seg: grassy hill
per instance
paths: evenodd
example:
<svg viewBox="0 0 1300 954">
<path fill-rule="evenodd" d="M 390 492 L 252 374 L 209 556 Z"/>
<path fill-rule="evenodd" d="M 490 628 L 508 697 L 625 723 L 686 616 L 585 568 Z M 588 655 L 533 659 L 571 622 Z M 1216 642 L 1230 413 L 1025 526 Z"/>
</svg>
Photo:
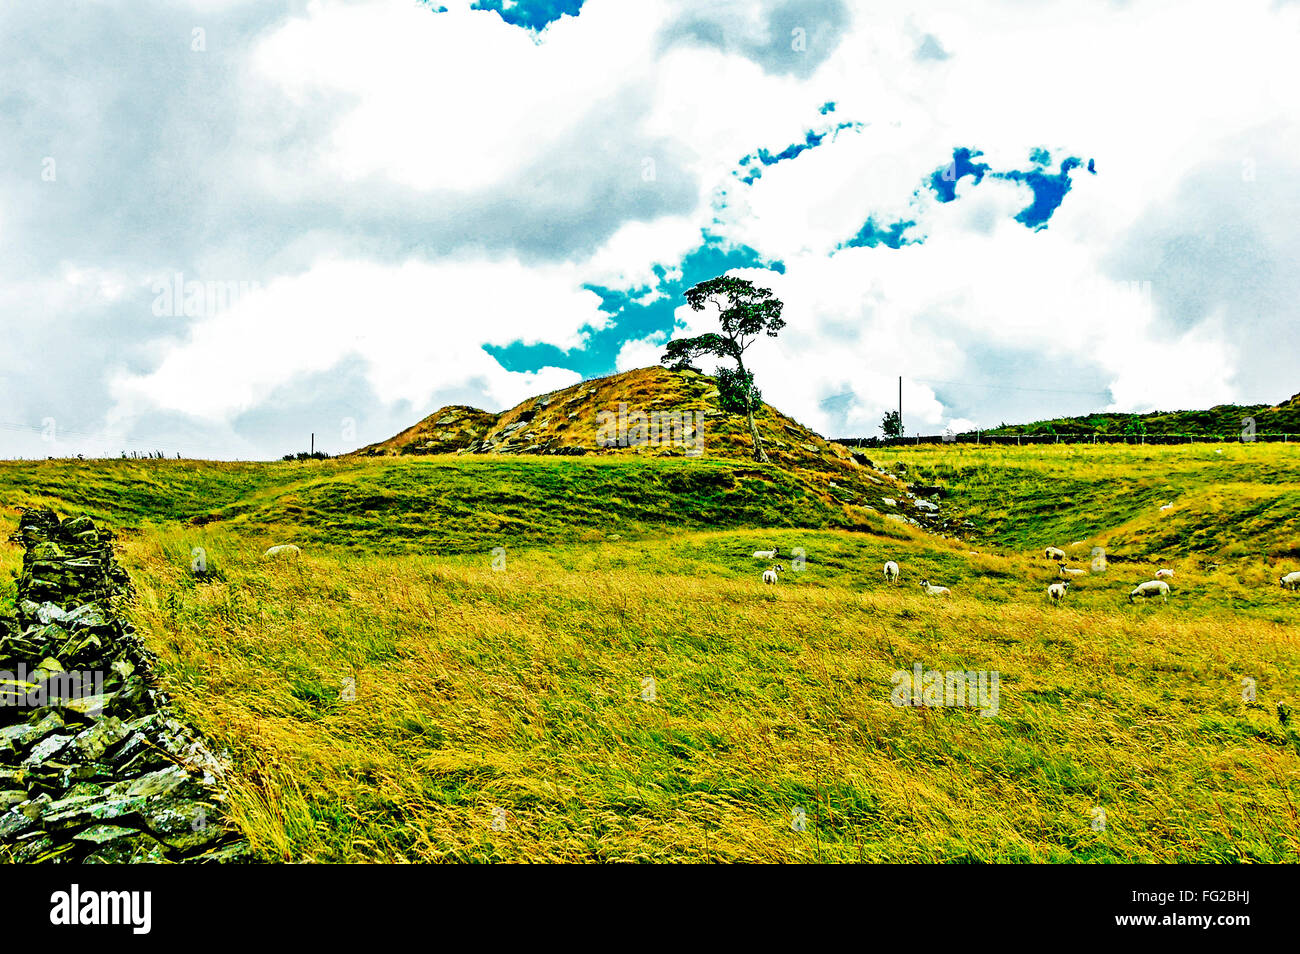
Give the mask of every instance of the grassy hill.
<svg viewBox="0 0 1300 954">
<path fill-rule="evenodd" d="M 601 439 L 602 412 L 615 415 L 622 404 L 630 411 L 690 413 L 702 419 L 702 457 L 750 461 L 753 442 L 743 415 L 727 413 L 718 406 L 719 393 L 713 378 L 690 371 L 673 371 L 655 365 L 590 380 L 560 390 L 532 397 L 498 415 L 461 405 L 440 408 L 412 427 L 387 440 L 364 447 L 346 456 L 385 456 L 456 452 L 475 454 L 685 456 L 687 448 L 681 441 L 649 439 L 635 446 L 614 446 Z M 848 451 L 830 446 L 822 437 L 766 404 L 756 413 L 756 426 L 773 461 L 787 467 L 817 465 L 846 460 Z"/>
<path fill-rule="evenodd" d="M 344 455 L 344 460 L 403 458 L 452 453 L 467 459 L 510 457 L 580 457 L 590 461 L 677 460 L 681 462 L 728 462 L 748 468 L 744 474 L 761 481 L 776 473 L 797 483 L 801 495 L 831 509 L 846 508 L 850 521 L 860 521 L 867 514 L 889 514 L 921 526 L 943 527 L 942 517 L 922 506 L 899 483 L 873 470 L 845 447 L 827 440 L 767 404 L 756 413 L 756 425 L 772 464 L 758 469 L 752 462 L 753 443 L 744 416 L 721 411 L 714 379 L 692 372 L 650 367 L 599 378 L 530 399 L 498 415 L 462 406 L 443 407 L 393 438 Z M 621 406 L 629 413 L 688 415 L 691 422 L 700 425 L 698 447 L 693 433 L 683 442 L 676 431 L 651 432 L 644 443 L 628 442 L 628 446 L 602 444 L 601 438 L 618 435 L 601 432 L 605 422 L 617 420 Z"/>
<path fill-rule="evenodd" d="M 946 505 L 972 522 L 971 539 L 1029 553 L 1053 544 L 1087 554 L 1093 546 L 1105 546 L 1110 559 L 1131 562 L 1191 561 L 1202 565 L 1254 559 L 1281 566 L 1300 559 L 1300 444 L 1240 443 L 1222 445 L 1117 445 L 1104 448 L 1085 445 L 988 446 L 958 445 L 903 447 L 872 450 L 873 459 L 895 474 L 944 488 Z"/>
<path fill-rule="evenodd" d="M 557 860 L 972 861 L 1293 861 L 1300 857 L 1300 732 L 1277 708 L 1300 706 L 1300 597 L 1275 585 L 1282 570 L 1300 568 L 1295 531 L 1300 470 L 1291 447 L 1258 444 L 1227 447 L 933 447 L 872 451 L 891 478 L 836 453 L 798 468 L 712 456 L 695 459 L 628 449 L 593 455 L 458 453 L 240 465 L 158 460 L 0 463 L 0 532 L 13 529 L 16 506 L 40 502 L 101 518 L 122 531 L 123 559 L 137 590 L 129 614 L 161 660 L 165 689 L 230 760 L 235 814 L 256 850 L 268 859 L 303 861 Z M 997 709 L 892 703 L 895 678 L 917 665 L 942 672 L 998 673 Z M 977 521 L 969 541 L 943 538 L 904 521 L 880 497 L 905 493 L 902 479 L 942 486 L 942 511 Z M 1073 543 L 1084 563 L 1094 540 L 1111 548 L 1111 569 L 1079 579 L 1063 606 L 1048 605 L 1044 592 L 1055 572 L 1040 547 Z M 1170 602 L 1130 605 L 1125 596 L 1161 560 L 1177 570 Z M 778 546 L 788 571 L 776 587 L 762 585 L 753 551 Z M 927 598 L 915 584 L 924 577 L 953 588 L 951 599 Z M 267 544 L 302 544 L 298 559 L 263 559 Z M 21 550 L 0 546 L 0 579 L 13 576 Z M 903 565 L 902 584 L 885 584 L 879 567 L 888 558 Z M 190 572 L 195 547 L 205 550 L 209 574 Z"/>
<path fill-rule="evenodd" d="M 0 462 L 0 486 L 10 507 L 43 505 L 84 513 L 130 532 L 180 525 L 221 527 L 248 539 L 253 546 L 292 542 L 336 549 L 436 553 L 483 552 L 505 543 L 546 543 L 666 532 L 685 528 L 838 527 L 901 535 L 910 503 L 900 482 L 853 463 L 864 491 L 854 495 L 847 479 L 840 485 L 819 484 L 807 474 L 732 460 L 639 457 L 635 455 L 583 458 L 444 455 L 434 456 L 247 464 L 162 460 Z M 879 500 L 887 493 L 897 494 L 900 507 L 888 507 Z"/>
<path fill-rule="evenodd" d="M 1221 405 L 1202 410 L 1159 411 L 1140 414 L 1101 413 L 1044 420 L 1024 425 L 1002 425 L 982 432 L 991 435 L 1023 433 L 1028 434 L 1124 435 L 1134 433 L 1150 435 L 1186 434 L 1236 437 L 1242 433 L 1244 419 L 1254 418 L 1257 434 L 1300 434 L 1300 393 L 1277 405 Z"/>
</svg>

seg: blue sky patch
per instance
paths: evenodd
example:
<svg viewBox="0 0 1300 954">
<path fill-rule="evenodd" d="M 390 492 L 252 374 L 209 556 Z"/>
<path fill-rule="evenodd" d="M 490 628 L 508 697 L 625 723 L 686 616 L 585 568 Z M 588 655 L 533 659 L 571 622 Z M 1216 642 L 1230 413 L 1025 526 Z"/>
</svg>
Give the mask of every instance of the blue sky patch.
<svg viewBox="0 0 1300 954">
<path fill-rule="evenodd" d="M 507 23 L 534 31 L 539 31 L 563 15 L 575 16 L 579 14 L 584 0 L 475 0 L 470 9 L 494 11 Z"/>
<path fill-rule="evenodd" d="M 679 266 L 680 276 L 669 279 L 667 270 L 658 264 L 653 269 L 660 278 L 656 288 L 616 289 L 593 285 L 584 286 L 601 297 L 601 309 L 614 319 L 605 329 L 591 332 L 585 346 L 567 352 L 551 344 L 527 344 L 516 342 L 506 346 L 483 345 L 483 349 L 510 372 L 533 372 L 548 366 L 571 369 L 588 378 L 614 372 L 617 353 L 626 341 L 643 339 L 655 333 L 671 332 L 675 324 L 674 311 L 684 303 L 684 292 L 697 283 L 741 268 L 764 268 L 783 274 L 786 268 L 782 262 L 764 259 L 756 250 L 747 246 L 725 246 L 715 237 L 704 233 L 702 244 L 683 259 Z M 653 289 L 665 296 L 645 303 L 638 302 Z"/>
<path fill-rule="evenodd" d="M 743 157 L 738 164 L 743 167 L 747 167 L 747 174 L 740 179 L 747 184 L 751 184 L 762 176 L 762 167 L 770 166 L 779 162 L 795 158 L 805 151 L 820 145 L 826 136 L 827 132 L 817 133 L 810 130 L 805 135 L 804 142 L 791 144 L 780 152 L 774 154 L 763 148 L 759 148 L 756 153 Z"/>
<path fill-rule="evenodd" d="M 896 250 L 905 244 L 917 244 L 922 240 L 906 238 L 905 232 L 917 223 L 913 220 L 900 220 L 884 228 L 879 227 L 871 216 L 869 217 L 856 235 L 836 247 L 840 248 L 863 247 L 875 248 L 881 244 Z"/>
<path fill-rule="evenodd" d="M 949 202 L 956 198 L 956 184 L 964 177 L 968 175 L 972 176 L 976 184 L 980 183 L 985 175 L 991 168 L 988 164 L 975 161 L 976 157 L 983 156 L 982 151 L 962 147 L 954 149 L 952 161 L 946 166 L 935 171 L 930 178 L 930 186 L 941 202 Z"/>
<path fill-rule="evenodd" d="M 930 178 L 930 187 L 941 202 L 949 202 L 956 198 L 957 181 L 970 174 L 978 185 L 985 176 L 1022 183 L 1029 186 L 1033 194 L 1033 202 L 1014 217 L 1028 228 L 1037 230 L 1044 228 L 1072 187 L 1071 172 L 1083 165 L 1083 160 L 1072 156 L 1062 160 L 1056 173 L 1049 171 L 1051 156 L 1047 149 L 1038 146 L 1031 150 L 1029 158 L 1034 168 L 1026 170 L 993 171 L 989 164 L 975 161 L 983 152 L 962 147 L 953 150 L 953 161 L 947 166 L 935 171 Z M 1090 158 L 1087 163 L 1087 172 L 1096 174 L 1094 161 Z"/>
<path fill-rule="evenodd" d="M 821 132 L 809 129 L 805 134 L 804 141 L 791 144 L 778 153 L 772 153 L 764 148 L 760 148 L 754 153 L 741 158 L 737 164 L 742 168 L 736 174 L 746 185 L 751 185 L 762 176 L 763 168 L 795 158 L 806 151 L 821 145 L 829 135 L 832 141 L 844 129 L 861 129 L 862 123 L 845 121 Z M 823 115 L 835 109 L 834 102 L 827 102 L 819 110 Z"/>
<path fill-rule="evenodd" d="M 1037 169 L 1025 171 L 1013 170 L 1001 173 L 992 173 L 995 177 L 1011 181 L 1021 182 L 1029 186 L 1033 193 L 1033 202 L 1015 216 L 1017 221 L 1032 229 L 1038 230 L 1046 227 L 1048 222 L 1072 187 L 1070 172 L 1082 165 L 1082 160 L 1076 157 L 1069 157 L 1061 162 L 1057 173 L 1053 173 Z"/>
</svg>

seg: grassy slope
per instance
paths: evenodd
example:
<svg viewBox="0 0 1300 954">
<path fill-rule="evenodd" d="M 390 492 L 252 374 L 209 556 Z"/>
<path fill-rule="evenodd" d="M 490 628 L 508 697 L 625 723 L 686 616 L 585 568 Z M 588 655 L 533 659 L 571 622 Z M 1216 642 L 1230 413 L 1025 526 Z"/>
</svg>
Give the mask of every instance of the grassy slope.
<svg viewBox="0 0 1300 954">
<path fill-rule="evenodd" d="M 0 462 L 0 483 L 9 507 L 42 504 L 83 512 L 131 531 L 177 523 L 225 527 L 262 544 L 293 542 L 387 552 L 483 552 L 501 544 L 539 543 L 656 532 L 677 528 L 781 526 L 842 527 L 882 530 L 888 522 L 879 514 L 816 489 L 778 467 L 734 461 L 640 458 L 481 457 L 452 456 L 245 464 L 184 461 Z M 898 485 L 882 484 L 876 494 Z"/>
<path fill-rule="evenodd" d="M 0 461 L 0 481 L 6 507 L 47 505 L 76 510 L 119 527 L 138 528 L 154 521 L 181 520 L 299 480 L 310 464 L 229 463 L 182 460 L 106 460 L 87 462 L 63 459 L 46 461 Z"/>
<path fill-rule="evenodd" d="M 1300 603 L 1259 577 L 1249 587 L 1251 612 L 1226 613 L 1223 596 L 1185 580 L 1169 606 L 1123 604 L 1116 581 L 1087 580 L 1066 608 L 1044 605 L 1045 566 L 981 555 L 923 540 L 901 541 L 839 531 L 714 533 L 514 551 L 496 572 L 485 554 L 447 558 L 310 555 L 296 563 L 264 563 L 224 530 L 154 534 L 135 540 L 126 557 L 141 591 L 136 619 L 167 661 L 169 681 L 192 719 L 232 750 L 243 823 L 264 852 L 285 859 L 631 860 L 664 859 L 860 860 L 1288 860 L 1300 851 L 1300 737 L 1272 715 L 1276 701 L 1298 699 Z M 890 674 L 918 662 L 927 668 L 999 671 L 1001 709 L 992 719 L 967 709 L 894 708 Z M 749 551 L 769 543 L 806 549 L 809 563 L 777 588 L 764 588 Z M 198 583 L 185 570 L 195 541 L 207 547 L 221 578 Z M 874 570 L 887 555 L 902 561 L 908 587 L 886 587 Z M 954 599 L 935 603 L 912 585 L 923 574 L 954 586 Z M 1241 679 L 1257 679 L 1258 702 L 1242 703 Z M 1090 829 L 1094 806 L 1109 814 L 1105 833 Z M 807 833 L 789 828 L 797 807 L 809 814 Z M 646 677 L 657 680 L 654 703 L 640 698 Z M 340 691 L 349 676 L 357 681 L 355 702 Z"/>
<path fill-rule="evenodd" d="M 139 462 L 0 465 L 7 502 L 68 501 L 128 527 L 124 557 L 139 591 L 135 620 L 165 661 L 165 680 L 190 718 L 230 751 L 239 808 L 250 836 L 269 857 L 331 861 L 349 859 L 1294 860 L 1300 850 L 1300 737 L 1272 714 L 1277 701 L 1300 702 L 1300 600 L 1272 585 L 1277 562 L 1249 549 L 1215 572 L 1182 561 L 1170 604 L 1129 606 L 1122 596 L 1139 576 L 1135 564 L 1082 580 L 1065 608 L 1044 604 L 1051 568 L 1031 554 L 968 554 L 967 548 L 865 513 L 866 534 L 839 531 L 811 496 L 796 507 L 744 487 L 745 465 L 724 462 L 530 458 L 254 465 Z M 1221 462 L 1179 457 L 1170 449 L 1101 448 L 1081 458 L 1053 457 L 1051 447 L 965 460 L 963 447 L 888 453 L 917 469 L 954 465 L 958 504 L 985 501 L 992 539 L 1011 550 L 1037 551 L 1041 535 L 1074 539 L 1137 527 L 1174 478 L 1188 518 L 1235 536 L 1250 506 L 1196 518 L 1195 501 L 1293 492 L 1297 468 L 1275 448 Z M 1000 671 L 1000 713 L 986 720 L 968 709 L 894 708 L 889 674 L 918 662 L 928 668 Z M 808 564 L 774 589 L 761 586 L 754 548 L 805 549 Z M 315 540 L 298 562 L 261 561 L 263 543 Z M 928 601 L 913 585 L 922 575 L 954 587 L 951 601 Z M 215 576 L 200 582 L 188 573 L 193 546 L 205 547 Z M 884 558 L 901 561 L 907 587 L 888 588 L 877 575 Z M 1050 505 L 1067 487 L 1092 520 Z M 1257 680 L 1258 702 L 1242 703 L 1241 678 Z M 507 545 L 506 568 L 494 572 L 488 549 Z M 808 811 L 808 831 L 791 831 L 791 811 Z M 591 516 L 613 494 L 618 518 Z M 1107 810 L 1106 832 L 1089 827 L 1096 806 Z M 645 677 L 657 680 L 656 702 L 640 699 Z M 347 677 L 356 679 L 356 701 L 341 698 Z M 8 546 L 0 562 L 12 570 L 20 552 Z"/>
<path fill-rule="evenodd" d="M 988 430 L 986 434 L 1019 433 L 1033 434 L 1040 433 L 1119 435 L 1135 422 L 1139 422 L 1145 433 L 1153 435 L 1174 434 L 1194 434 L 1236 436 L 1242 432 L 1244 418 L 1254 418 L 1258 433 L 1281 434 L 1300 434 L 1300 393 L 1277 405 L 1220 405 L 1209 409 L 1137 414 L 1107 413 L 1044 420 L 1024 425 L 1005 425 Z"/>
<path fill-rule="evenodd" d="M 1085 557 L 1093 545 L 1105 546 L 1112 560 L 1142 562 L 1262 559 L 1292 570 L 1300 566 L 1300 446 L 1256 443 L 1227 445 L 1113 446 L 1103 450 L 1089 446 L 1047 445 L 1024 448 L 956 445 L 873 450 L 873 459 L 891 469 L 902 464 L 909 479 L 944 485 L 949 492 L 946 504 L 973 517 L 982 541 L 1027 552 L 1082 542 L 1079 553 Z"/>
</svg>

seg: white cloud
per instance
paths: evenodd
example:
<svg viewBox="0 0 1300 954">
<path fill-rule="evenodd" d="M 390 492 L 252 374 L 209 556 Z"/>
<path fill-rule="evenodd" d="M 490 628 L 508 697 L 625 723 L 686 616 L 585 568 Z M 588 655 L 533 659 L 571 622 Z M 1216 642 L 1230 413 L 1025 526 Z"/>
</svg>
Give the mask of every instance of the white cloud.
<svg viewBox="0 0 1300 954">
<path fill-rule="evenodd" d="M 665 334 L 655 334 L 643 339 L 629 340 L 621 346 L 616 359 L 616 370 L 621 371 L 630 370 L 659 364 L 667 338 Z"/>
<path fill-rule="evenodd" d="M 585 283 L 630 290 L 645 304 L 658 299 L 656 266 L 672 275 L 706 230 L 785 263 L 786 273 L 745 272 L 783 297 L 790 326 L 777 341 L 760 340 L 750 356 L 766 398 L 819 430 L 873 434 L 902 376 L 909 431 L 982 421 L 978 400 L 959 407 L 931 382 L 999 379 L 998 361 L 1019 353 L 1030 370 L 1000 382 L 1028 388 L 1111 388 L 1116 410 L 1234 400 L 1263 365 L 1269 388 L 1289 392 L 1273 336 L 1243 340 L 1240 311 L 1185 308 L 1158 280 L 1188 228 L 1214 252 L 1261 253 L 1251 284 L 1287 291 L 1300 216 L 1293 91 L 1300 86 L 1300 7 L 1263 0 L 1135 0 L 1124 5 L 935 0 L 884 4 L 855 1 L 833 52 L 809 70 L 780 72 L 744 53 L 766 43 L 766 7 L 737 0 L 709 7 L 727 42 L 664 42 L 671 28 L 701 14 L 687 0 L 592 0 L 536 37 L 460 0 L 437 16 L 410 0 L 314 0 L 246 37 L 227 37 L 185 71 L 226 62 L 236 103 L 220 180 L 192 183 L 193 193 L 251 192 L 284 231 L 252 247 L 270 263 L 260 291 L 176 338 L 176 327 L 134 321 L 129 358 L 93 362 L 111 370 L 114 425 L 168 411 L 222 427 L 268 404 L 283 385 L 357 360 L 376 400 L 423 407 L 454 391 L 499 407 L 576 378 L 571 371 L 507 372 L 481 346 L 521 341 L 574 349 L 607 320 Z M 156 256 L 108 246 L 65 257 L 54 240 L 23 261 L 52 261 L 48 276 L 2 275 L 0 317 L 23 342 L 36 340 L 25 315 L 32 307 L 75 323 L 114 307 L 135 308 L 136 277 L 159 268 Z M 1030 148 L 1097 159 L 1097 176 L 1080 169 L 1048 229 L 1034 233 L 1012 219 L 1033 198 L 1027 186 L 991 179 L 958 183 L 958 200 L 943 205 L 919 185 L 960 146 L 979 148 L 995 169 L 1027 168 Z M 0 181 L 0 219 L 9 235 L 71 191 L 94 162 L 85 144 L 60 161 L 60 182 L 36 194 L 27 182 Z M 743 184 L 733 175 L 738 159 L 762 147 L 774 153 L 842 120 L 862 123 Z M 924 245 L 838 249 L 872 215 L 878 227 L 913 218 Z M 157 135 L 189 144 L 177 157 L 205 154 L 186 104 L 151 86 L 161 117 L 184 116 Z M 228 251 L 245 233 L 215 214 L 204 258 L 231 275 Z M 663 336 L 625 342 L 615 358 L 619 369 L 657 362 Z M 630 189 L 686 191 L 667 213 L 621 199 Z M 69 142 L 94 143 L 80 131 L 98 98 L 85 95 L 63 117 Z M 424 206 L 460 219 L 431 225 L 427 238 L 403 214 Z M 1296 295 L 1252 290 L 1284 320 L 1294 316 Z M 677 309 L 682 334 L 709 331 L 712 318 Z M 918 62 L 916 45 L 931 33 L 951 56 Z M 590 237 L 548 255 L 552 228 Z M 195 8 L 214 17 L 252 5 L 214 0 Z M 1216 219 L 1236 209 L 1243 227 L 1219 237 Z M 1116 282 L 1157 280 L 1154 296 Z M 1039 404 L 1024 396 L 1015 413 L 1031 418 Z M 133 101 L 142 91 L 122 88 L 113 101 Z M 177 159 L 176 182 L 194 170 Z M 1258 160 L 1258 182 L 1241 175 Z"/>
<path fill-rule="evenodd" d="M 582 289 L 572 267 L 530 268 L 517 263 L 464 260 L 431 264 L 411 261 L 398 267 L 351 261 L 325 261 L 302 275 L 277 280 L 255 294 L 241 297 L 234 308 L 198 321 L 187 341 L 172 347 L 152 372 L 141 376 L 122 375 L 113 382 L 114 420 L 124 420 L 146 409 L 172 410 L 210 421 L 226 421 L 255 407 L 296 377 L 328 371 L 347 356 L 363 361 L 369 386 L 380 400 L 426 406 L 440 394 L 467 387 L 479 391 L 485 403 L 507 407 L 534 392 L 565 386 L 580 379 L 575 372 L 549 367 L 534 373 L 508 373 L 481 345 L 550 342 L 567 349 L 581 346 L 588 330 L 602 328 L 607 319 L 594 292 Z"/>
<path fill-rule="evenodd" d="M 269 83 L 298 107 L 332 110 L 333 125 L 324 150 L 310 155 L 305 174 L 347 183 L 376 176 L 419 191 L 446 188 L 467 191 L 491 186 L 518 174 L 538 155 L 562 141 L 601 101 L 632 83 L 644 83 L 651 66 L 653 23 L 661 5 L 652 1 L 614 6 L 606 0 L 591 1 L 580 17 L 563 20 L 538 43 L 525 31 L 481 11 L 458 9 L 436 15 L 410 0 L 318 0 L 259 43 L 252 55 L 253 77 Z"/>
<path fill-rule="evenodd" d="M 1192 172 L 1219 160 L 1227 176 L 1237 177 L 1243 161 L 1223 154 L 1233 136 L 1285 114 L 1280 96 L 1299 79 L 1296 59 L 1288 54 L 1298 13 L 1258 2 L 1227 10 L 1210 4 L 1138 2 L 1123 9 L 1054 6 L 1028 19 L 1022 6 L 953 4 L 858 8 L 854 32 L 809 86 L 823 86 L 831 75 L 839 108 L 830 117 L 865 120 L 869 125 L 765 170 L 753 187 L 737 187 L 721 230 L 732 240 L 785 260 L 787 273 L 754 275 L 784 298 L 791 326 L 776 345 L 760 341 L 752 359 L 768 398 L 819 427 L 873 433 L 880 415 L 893 405 L 894 377 L 970 380 L 981 369 L 971 361 L 993 349 L 1041 354 L 1043 360 L 1091 367 L 1112 388 L 1114 409 L 1143 410 L 1229 400 L 1242 393 L 1246 356 L 1228 340 L 1221 317 L 1178 332 L 1157 299 L 1116 279 L 1114 252 L 1137 222 Z M 1098 176 L 1076 169 L 1071 190 L 1045 231 L 1032 232 L 1011 219 L 1034 198 L 1028 186 L 990 179 L 960 182 L 957 201 L 945 205 L 911 191 L 959 145 L 981 148 L 994 169 L 1027 168 L 1030 148 L 1047 146 L 1055 163 L 1068 154 L 1097 158 Z M 829 253 L 871 213 L 882 229 L 897 219 L 916 218 L 924 246 Z M 899 21 L 922 21 L 954 56 L 934 66 L 915 67 Z M 947 415 L 931 389 L 917 381 L 905 395 L 906 417 L 923 428 L 939 430 Z M 1078 388 L 1076 381 L 1053 377 L 1005 382 L 1046 390 Z"/>
</svg>

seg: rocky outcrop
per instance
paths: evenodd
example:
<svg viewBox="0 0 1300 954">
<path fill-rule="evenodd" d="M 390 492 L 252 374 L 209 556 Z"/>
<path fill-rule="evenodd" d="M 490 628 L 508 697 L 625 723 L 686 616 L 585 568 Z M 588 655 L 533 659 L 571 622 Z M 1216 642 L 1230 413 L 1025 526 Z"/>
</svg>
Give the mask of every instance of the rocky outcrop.
<svg viewBox="0 0 1300 954">
<path fill-rule="evenodd" d="M 456 453 L 481 441 L 497 423 L 498 415 L 466 406 L 453 405 L 441 408 L 421 421 L 386 441 L 370 445 L 345 456 L 375 457 Z"/>
<path fill-rule="evenodd" d="M 614 456 L 697 458 L 752 462 L 752 437 L 745 416 L 721 410 L 716 381 L 693 372 L 680 372 L 657 366 L 621 372 L 532 397 L 496 415 L 464 406 L 446 406 L 387 441 L 365 447 L 345 457 L 441 454 L 508 456 Z M 784 472 L 800 483 L 800 493 L 811 495 L 834 507 L 877 509 L 886 494 L 906 503 L 907 513 L 898 515 L 916 526 L 935 529 L 943 518 L 932 501 L 913 505 L 899 475 L 883 473 L 865 456 L 826 439 L 765 403 L 755 413 L 755 423 L 771 465 L 765 473 Z M 852 525 L 866 525 L 865 514 L 855 509 L 845 513 Z"/>
<path fill-rule="evenodd" d="M 61 520 L 50 510 L 25 510 L 16 539 L 26 548 L 18 591 L 16 618 L 0 618 L 0 860 L 103 863 L 249 860 L 247 847 L 228 821 L 219 763 L 197 733 L 174 717 L 165 694 L 155 686 L 156 659 L 117 611 L 130 590 L 128 577 L 113 555 L 112 534 L 82 516 Z"/>
</svg>

